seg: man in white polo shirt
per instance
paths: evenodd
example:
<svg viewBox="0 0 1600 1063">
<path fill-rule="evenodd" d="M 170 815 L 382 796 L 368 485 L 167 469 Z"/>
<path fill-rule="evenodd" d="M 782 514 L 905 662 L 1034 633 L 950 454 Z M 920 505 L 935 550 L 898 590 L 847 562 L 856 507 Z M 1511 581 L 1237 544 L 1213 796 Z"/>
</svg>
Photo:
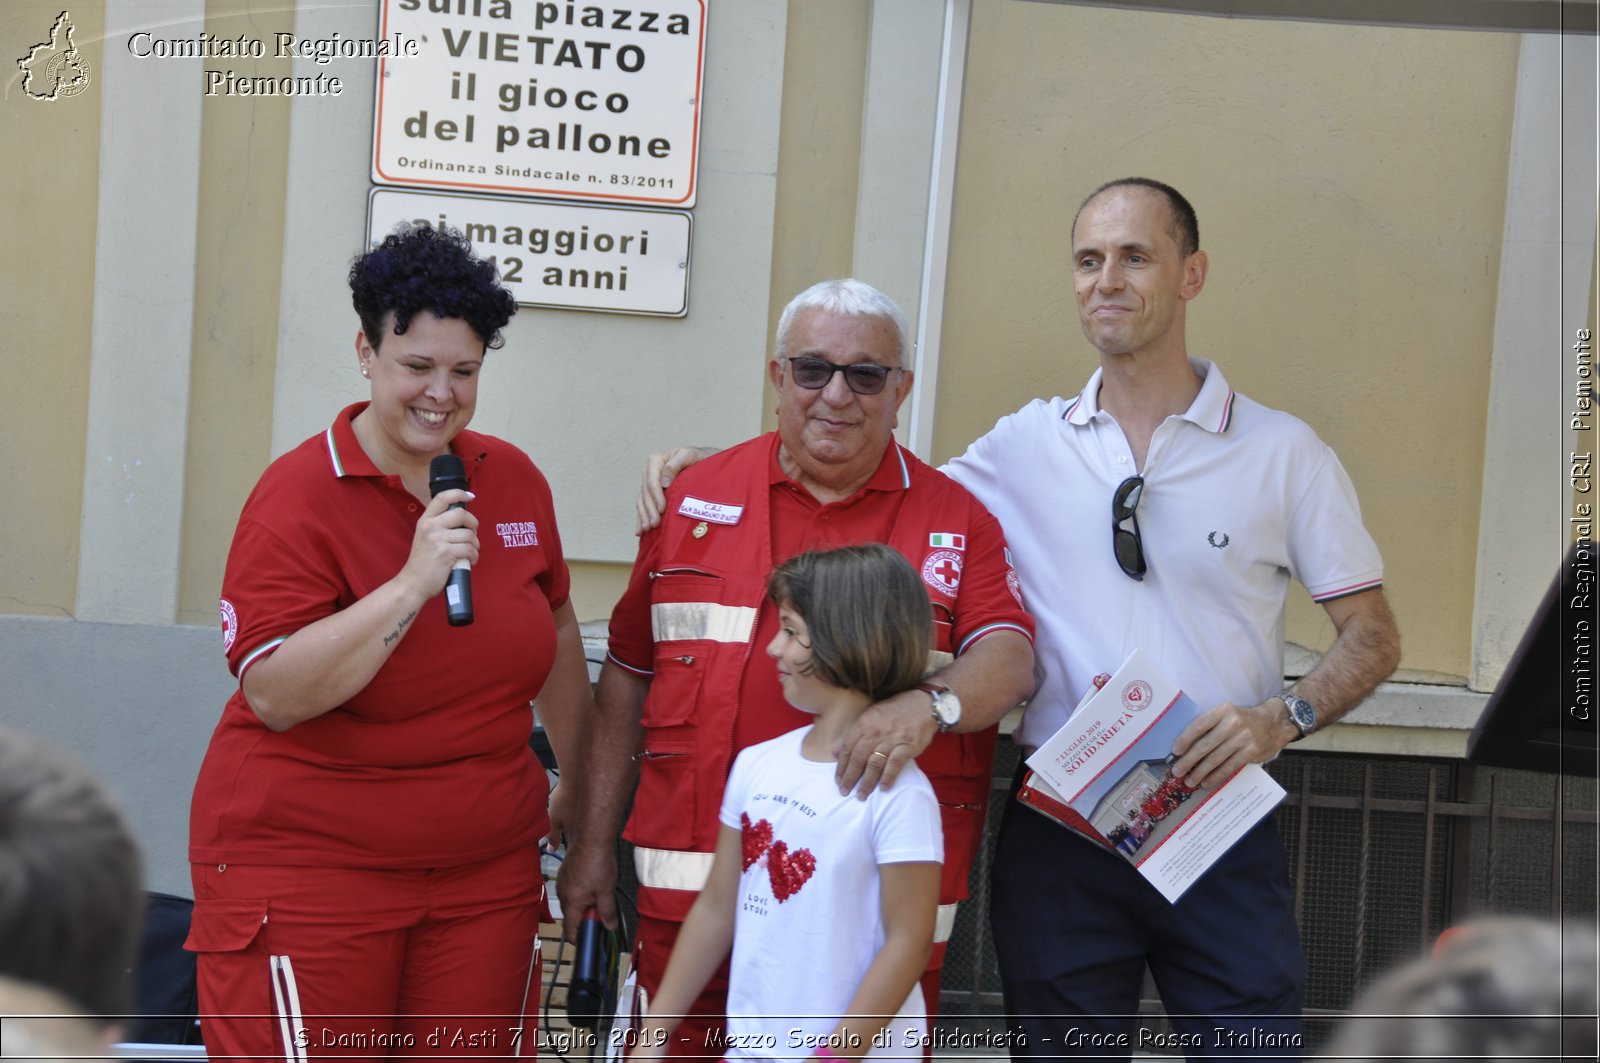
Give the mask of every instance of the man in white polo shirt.
<svg viewBox="0 0 1600 1063">
<path fill-rule="evenodd" d="M 1353 486 L 1333 453 L 1304 422 L 1233 393 L 1215 364 L 1187 356 L 1185 312 L 1204 287 L 1207 265 L 1192 207 L 1176 190 L 1152 180 L 1126 179 L 1101 187 L 1083 203 L 1073 227 L 1074 286 L 1083 332 L 1100 353 L 1100 368 L 1074 399 L 1039 400 L 1003 420 L 945 469 L 1002 520 L 1036 621 L 1039 686 L 1013 739 L 1031 749 L 1057 730 L 1098 673 L 1112 671 L 1135 646 L 1144 649 L 1208 711 L 1177 738 L 1174 773 L 1192 784 L 1217 785 L 1248 762 L 1261 762 L 1357 705 L 1398 664 L 1399 636 L 1383 596 L 1381 558 L 1362 524 Z M 1136 1013 L 1147 962 L 1188 1058 L 1298 1057 L 1304 968 L 1282 844 L 1269 817 L 1172 905 L 1129 864 L 1013 801 L 1008 803 L 993 866 L 992 920 L 1008 1012 L 1027 1039 L 1013 1054 L 1127 1058 L 1138 1045 Z M 1303 583 L 1332 619 L 1338 637 L 1314 669 L 1286 690 L 1283 684 L 1284 609 L 1290 577 Z"/>
</svg>

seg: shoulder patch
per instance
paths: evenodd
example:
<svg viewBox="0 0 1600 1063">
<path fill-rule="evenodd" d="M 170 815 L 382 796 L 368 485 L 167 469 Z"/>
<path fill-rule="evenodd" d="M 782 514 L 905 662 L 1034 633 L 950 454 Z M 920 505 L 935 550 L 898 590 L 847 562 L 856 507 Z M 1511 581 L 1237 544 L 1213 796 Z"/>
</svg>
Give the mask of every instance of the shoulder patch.
<svg viewBox="0 0 1600 1063">
<path fill-rule="evenodd" d="M 238 627 L 237 617 L 235 608 L 231 602 L 224 598 L 219 600 L 223 637 L 223 649 L 225 654 L 230 652 L 236 638 Z"/>
<path fill-rule="evenodd" d="M 920 572 L 923 581 L 938 592 L 950 597 L 955 597 L 959 586 L 963 564 L 962 554 L 953 550 L 945 549 L 936 549 L 930 551 L 923 561 Z"/>
</svg>

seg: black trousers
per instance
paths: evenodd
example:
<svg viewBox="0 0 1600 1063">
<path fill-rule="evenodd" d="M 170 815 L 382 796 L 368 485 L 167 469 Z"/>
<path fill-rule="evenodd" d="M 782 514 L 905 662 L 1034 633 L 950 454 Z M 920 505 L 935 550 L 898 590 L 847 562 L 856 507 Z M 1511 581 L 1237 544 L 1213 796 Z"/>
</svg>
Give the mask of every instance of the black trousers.
<svg viewBox="0 0 1600 1063">
<path fill-rule="evenodd" d="M 1006 1005 L 1013 1032 L 1012 1056 L 1126 1059 L 1135 1051 L 1208 1060 L 1237 1059 L 1299 1061 L 1302 1045 L 1300 1018 L 1306 966 L 1294 917 L 1283 844 L 1270 816 L 1251 831 L 1173 903 L 1168 902 L 1131 864 L 1015 801 L 1015 785 L 1004 812 L 992 872 L 991 917 Z M 1174 1029 L 1163 1039 L 1140 1038 L 1136 1014 L 1147 963 Z"/>
</svg>

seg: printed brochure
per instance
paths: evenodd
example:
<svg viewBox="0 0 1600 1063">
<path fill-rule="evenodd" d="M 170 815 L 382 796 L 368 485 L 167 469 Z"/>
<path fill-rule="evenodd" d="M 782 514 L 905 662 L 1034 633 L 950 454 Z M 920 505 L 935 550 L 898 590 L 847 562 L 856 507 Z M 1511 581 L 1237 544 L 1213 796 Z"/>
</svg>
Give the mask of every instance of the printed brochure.
<svg viewBox="0 0 1600 1063">
<path fill-rule="evenodd" d="M 1172 745 L 1180 733 L 1203 710 L 1137 648 L 1108 680 L 1087 694 L 1063 727 L 1026 759 L 1030 769 L 1018 796 L 1023 803 L 1128 860 L 1172 903 L 1248 830 L 1273 811 L 1285 793 L 1260 765 L 1250 763 L 1217 788 L 1192 790 L 1171 775 Z"/>
</svg>

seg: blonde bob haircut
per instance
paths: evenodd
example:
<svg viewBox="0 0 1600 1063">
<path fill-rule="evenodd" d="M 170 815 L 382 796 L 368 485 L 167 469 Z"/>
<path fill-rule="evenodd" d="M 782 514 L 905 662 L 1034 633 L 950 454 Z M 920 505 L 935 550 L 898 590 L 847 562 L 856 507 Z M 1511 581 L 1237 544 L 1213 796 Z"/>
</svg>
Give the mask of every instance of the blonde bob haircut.
<svg viewBox="0 0 1600 1063">
<path fill-rule="evenodd" d="M 826 683 L 868 695 L 876 702 L 913 687 L 927 674 L 932 634 L 931 609 L 926 591 L 911 564 L 898 551 L 879 543 L 800 554 L 776 568 L 769 577 L 767 591 L 773 602 L 799 615 L 809 630 L 813 655 L 808 672 Z"/>
</svg>

